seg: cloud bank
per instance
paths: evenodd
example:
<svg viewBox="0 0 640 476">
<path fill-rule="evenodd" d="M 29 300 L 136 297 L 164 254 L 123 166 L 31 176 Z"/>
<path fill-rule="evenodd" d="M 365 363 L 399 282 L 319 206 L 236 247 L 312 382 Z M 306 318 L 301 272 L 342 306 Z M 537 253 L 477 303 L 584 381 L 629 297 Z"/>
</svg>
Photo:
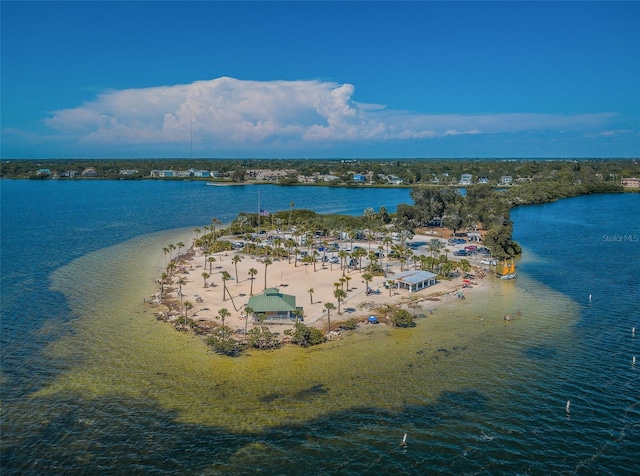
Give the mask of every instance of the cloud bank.
<svg viewBox="0 0 640 476">
<path fill-rule="evenodd" d="M 360 103 L 353 99 L 355 89 L 353 85 L 317 80 L 283 81 L 253 81 L 222 77 L 190 84 L 123 90 L 105 91 L 92 100 L 77 107 L 55 111 L 45 120 L 45 124 L 62 136 L 75 139 L 81 143 L 106 144 L 164 144 L 192 142 L 216 147 L 307 146 L 326 141 L 337 142 L 404 141 L 462 135 L 548 131 L 562 132 L 595 131 L 605 129 L 615 114 L 580 114 L 574 115 L 517 113 L 503 114 L 446 114 L 434 115 L 387 109 L 384 105 Z"/>
</svg>

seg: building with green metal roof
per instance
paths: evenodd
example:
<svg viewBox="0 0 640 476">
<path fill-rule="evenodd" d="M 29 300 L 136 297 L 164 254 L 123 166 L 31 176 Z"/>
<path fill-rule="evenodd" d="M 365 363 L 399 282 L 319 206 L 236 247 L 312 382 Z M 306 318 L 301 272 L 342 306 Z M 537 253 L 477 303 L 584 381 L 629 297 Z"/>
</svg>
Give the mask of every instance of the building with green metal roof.
<svg viewBox="0 0 640 476">
<path fill-rule="evenodd" d="M 289 323 L 293 322 L 297 319 L 302 321 L 302 307 L 296 307 L 296 297 L 292 295 L 287 295 L 279 292 L 279 288 L 267 288 L 261 294 L 250 297 L 247 306 L 253 309 L 256 322 L 263 318 L 266 322 L 275 323 Z M 299 310 L 301 312 L 295 313 Z"/>
</svg>

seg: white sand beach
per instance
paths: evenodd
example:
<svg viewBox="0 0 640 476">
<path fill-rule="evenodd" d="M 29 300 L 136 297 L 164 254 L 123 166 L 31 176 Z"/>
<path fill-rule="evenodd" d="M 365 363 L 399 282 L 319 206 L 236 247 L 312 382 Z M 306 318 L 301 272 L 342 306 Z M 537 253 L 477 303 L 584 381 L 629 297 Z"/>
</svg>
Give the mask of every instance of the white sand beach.
<svg viewBox="0 0 640 476">
<path fill-rule="evenodd" d="M 414 313 L 429 313 L 445 303 L 459 299 L 460 292 L 466 300 L 482 283 L 482 273 L 478 268 L 471 271 L 476 279 L 468 280 L 461 276 L 450 281 L 442 280 L 427 288 L 414 292 L 403 289 L 385 288 L 385 282 L 394 278 L 401 270 L 400 262 L 384 258 L 383 264 L 388 276 L 374 276 L 368 287 L 374 292 L 368 294 L 362 272 L 358 268 L 341 270 L 339 263 L 319 262 L 307 264 L 286 259 L 274 260 L 266 269 L 262 258 L 236 251 L 213 254 L 216 260 L 210 267 L 200 250 L 194 248 L 189 259 L 182 259 L 172 285 L 173 290 L 164 297 L 176 303 L 180 302 L 180 287 L 176 283 L 181 277 L 184 282 L 181 287 L 182 302 L 189 302 L 194 305 L 187 315 L 202 327 L 218 325 L 219 321 L 216 317 L 220 309 L 225 308 L 230 312 L 224 323 L 234 329 L 253 328 L 253 319 L 246 320 L 244 309 L 253 291 L 253 296 L 262 293 L 265 288 L 278 288 L 281 293 L 295 296 L 297 306 L 303 307 L 304 324 L 327 331 L 327 317 L 325 303 L 330 302 L 336 307 L 331 313 L 331 328 L 335 328 L 351 317 L 362 322 L 386 304 L 399 305 Z M 347 293 L 338 313 L 338 304 L 334 295 L 335 285 L 342 277 L 346 278 L 343 288 Z M 227 294 L 224 300 L 222 274 L 225 270 L 233 278 L 227 281 Z M 281 332 L 292 326 L 285 324 L 271 324 L 271 330 Z M 412 241 L 428 241 L 435 236 L 416 235 Z M 258 271 L 252 284 L 249 273 L 251 267 Z M 368 242 L 354 242 L 353 245 L 368 249 Z M 415 250 L 415 254 L 427 254 L 423 246 Z M 210 273 L 205 287 L 202 272 Z M 237 264 L 237 277 L 234 256 L 239 256 L 241 260 Z M 404 270 L 412 268 L 413 264 L 405 264 Z M 334 253 L 326 253 L 328 258 L 333 257 Z M 457 247 L 447 245 L 452 251 Z"/>
</svg>

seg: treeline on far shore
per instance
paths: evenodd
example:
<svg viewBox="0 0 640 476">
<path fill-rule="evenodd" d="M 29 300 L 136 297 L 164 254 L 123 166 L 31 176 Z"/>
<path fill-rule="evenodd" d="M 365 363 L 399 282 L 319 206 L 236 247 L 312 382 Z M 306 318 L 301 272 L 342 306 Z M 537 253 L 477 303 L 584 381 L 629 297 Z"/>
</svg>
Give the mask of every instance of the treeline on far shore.
<svg viewBox="0 0 640 476">
<path fill-rule="evenodd" d="M 159 179 L 150 172 L 157 170 L 186 171 L 190 170 L 216 172 L 215 175 L 197 175 L 185 177 L 193 180 L 252 181 L 252 175 L 246 172 L 253 170 L 287 171 L 274 182 L 283 185 L 296 185 L 301 183 L 301 177 L 325 176 L 329 175 L 333 178 L 328 182 L 322 181 L 314 185 L 362 186 L 363 182 L 356 179 L 366 175 L 366 185 L 389 185 L 389 177 L 394 177 L 394 186 L 411 186 L 423 184 L 459 186 L 463 176 L 467 177 L 468 184 L 482 182 L 495 186 L 548 181 L 566 184 L 601 182 L 620 182 L 623 177 L 640 177 L 640 166 L 637 159 L 377 159 L 39 159 L 11 159 L 2 161 L 0 165 L 0 178 L 63 179 Z M 185 176 L 176 174 L 172 177 L 161 177 L 162 180 L 184 180 Z M 82 172 L 90 168 L 92 173 L 83 178 Z M 506 184 L 504 178 L 510 178 Z"/>
</svg>

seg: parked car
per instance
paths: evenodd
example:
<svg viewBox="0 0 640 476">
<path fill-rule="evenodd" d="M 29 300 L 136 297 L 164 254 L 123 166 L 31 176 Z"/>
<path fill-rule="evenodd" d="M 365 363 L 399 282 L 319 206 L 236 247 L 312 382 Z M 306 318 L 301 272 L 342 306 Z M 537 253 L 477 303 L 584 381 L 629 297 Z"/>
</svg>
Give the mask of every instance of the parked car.
<svg viewBox="0 0 640 476">
<path fill-rule="evenodd" d="M 467 256 L 470 254 L 467 251 L 463 250 L 458 250 L 453 253 L 456 256 Z"/>
</svg>

